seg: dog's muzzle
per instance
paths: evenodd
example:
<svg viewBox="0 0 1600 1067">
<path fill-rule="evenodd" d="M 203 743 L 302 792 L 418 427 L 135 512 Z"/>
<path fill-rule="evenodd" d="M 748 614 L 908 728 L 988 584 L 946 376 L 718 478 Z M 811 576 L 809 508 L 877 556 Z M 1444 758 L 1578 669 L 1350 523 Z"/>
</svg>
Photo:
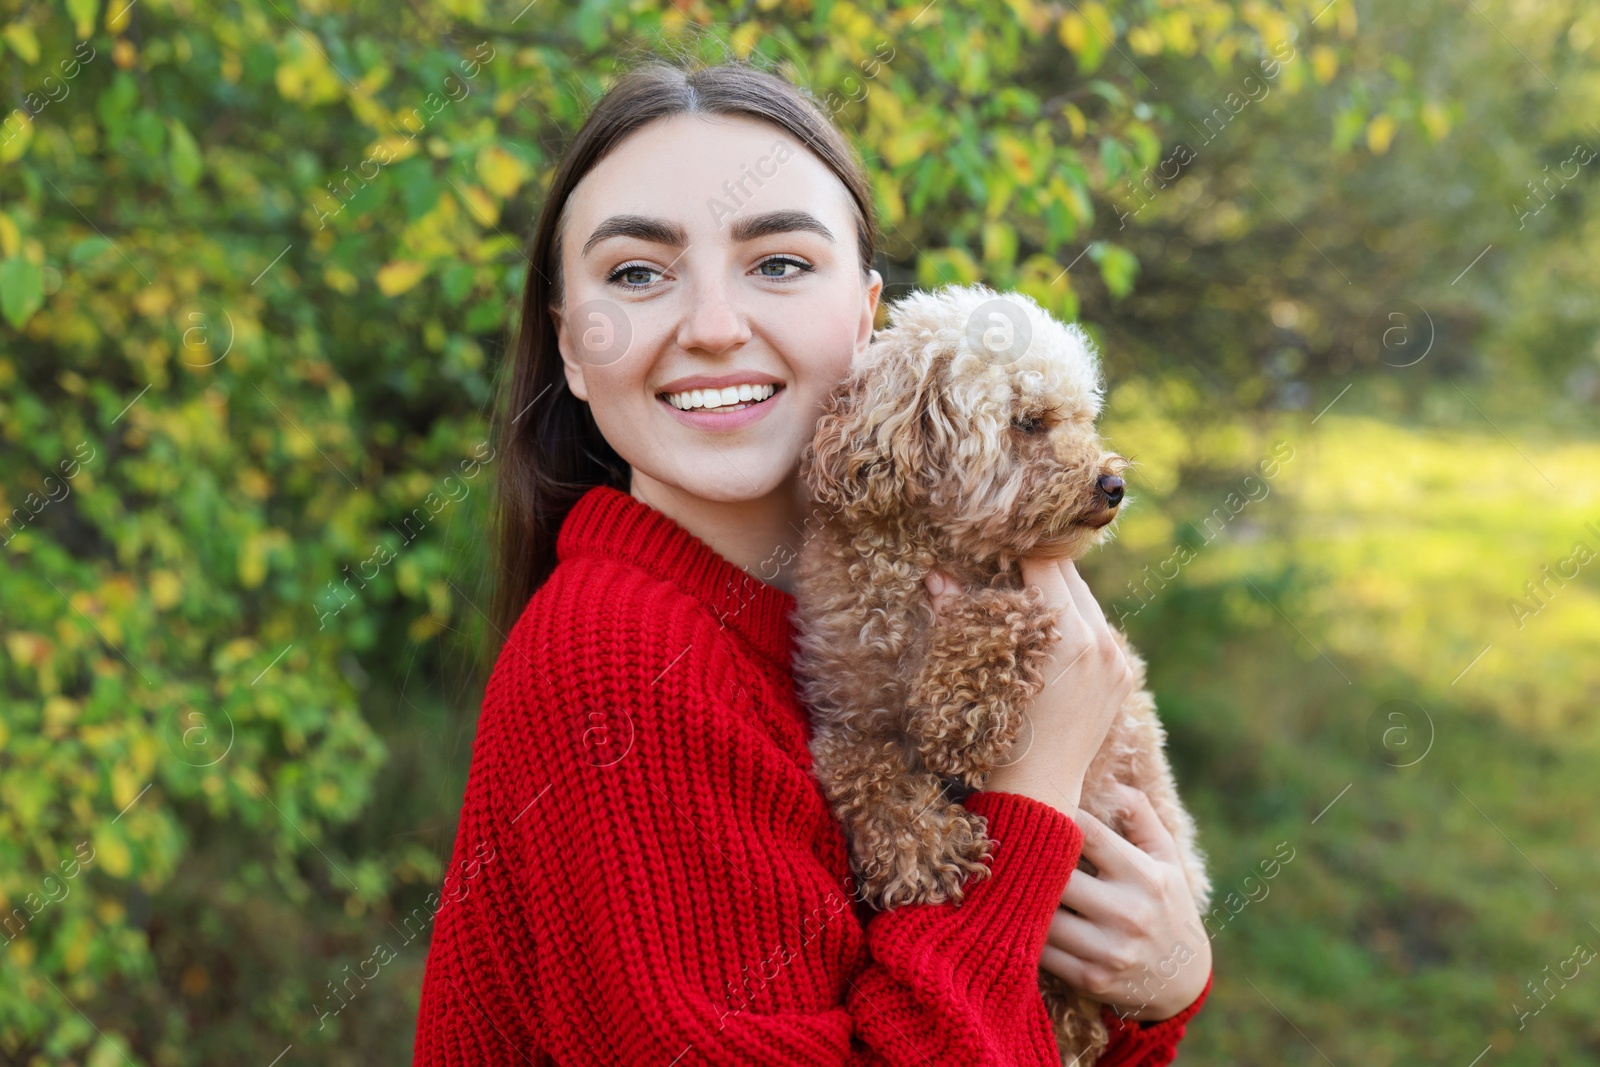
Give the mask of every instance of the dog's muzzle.
<svg viewBox="0 0 1600 1067">
<path fill-rule="evenodd" d="M 1108 524 L 1116 517 L 1117 511 L 1124 497 L 1125 482 L 1120 476 L 1108 474 L 1100 477 L 1097 484 L 1096 493 L 1100 508 L 1084 517 L 1082 521 L 1084 525 L 1094 528 L 1101 528 Z"/>
</svg>

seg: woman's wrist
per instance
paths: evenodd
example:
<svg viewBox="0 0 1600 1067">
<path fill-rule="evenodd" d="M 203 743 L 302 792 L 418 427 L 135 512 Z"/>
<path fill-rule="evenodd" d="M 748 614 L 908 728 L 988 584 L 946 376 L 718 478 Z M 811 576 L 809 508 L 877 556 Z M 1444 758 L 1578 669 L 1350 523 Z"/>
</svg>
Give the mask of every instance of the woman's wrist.
<svg viewBox="0 0 1600 1067">
<path fill-rule="evenodd" d="M 1004 767 L 992 772 L 984 788 L 988 791 L 1016 793 L 1050 806 L 1069 818 L 1076 819 L 1084 777 L 1082 773 L 1070 772 L 1046 776 L 1012 767 Z"/>
</svg>

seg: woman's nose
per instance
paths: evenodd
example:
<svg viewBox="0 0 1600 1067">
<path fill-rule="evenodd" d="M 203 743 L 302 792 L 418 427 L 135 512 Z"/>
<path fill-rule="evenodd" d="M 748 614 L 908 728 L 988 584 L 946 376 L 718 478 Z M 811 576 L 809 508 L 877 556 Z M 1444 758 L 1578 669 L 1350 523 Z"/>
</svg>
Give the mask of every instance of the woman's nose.
<svg viewBox="0 0 1600 1067">
<path fill-rule="evenodd" d="M 750 333 L 745 317 L 725 283 L 715 282 L 697 286 L 690 293 L 690 303 L 680 324 L 678 343 L 685 350 L 718 353 L 737 347 L 749 339 Z"/>
</svg>

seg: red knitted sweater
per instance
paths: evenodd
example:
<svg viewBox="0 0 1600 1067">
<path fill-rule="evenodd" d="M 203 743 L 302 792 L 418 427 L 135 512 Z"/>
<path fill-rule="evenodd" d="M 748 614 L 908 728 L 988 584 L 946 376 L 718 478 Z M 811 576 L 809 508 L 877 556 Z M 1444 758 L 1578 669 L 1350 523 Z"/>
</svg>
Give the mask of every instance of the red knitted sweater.
<svg viewBox="0 0 1600 1067">
<path fill-rule="evenodd" d="M 414 1048 L 418 1065 L 500 1064 L 751 1065 L 759 1064 L 1060 1065 L 1037 980 L 1048 923 L 1081 852 L 1082 831 L 1056 809 L 1015 793 L 979 792 L 966 805 L 985 816 L 997 845 L 991 877 L 972 886 L 963 904 L 911 905 L 876 915 L 855 898 L 845 840 L 809 770 L 808 727 L 791 675 L 793 597 L 746 574 L 663 514 L 621 491 L 599 486 L 578 500 L 559 532 L 557 566 L 510 633 L 487 685 L 454 852 L 435 920 Z M 1116 1036 L 1101 1065 L 1165 1065 L 1210 987 L 1174 1018 L 1146 1026 L 1105 1014 Z"/>
</svg>

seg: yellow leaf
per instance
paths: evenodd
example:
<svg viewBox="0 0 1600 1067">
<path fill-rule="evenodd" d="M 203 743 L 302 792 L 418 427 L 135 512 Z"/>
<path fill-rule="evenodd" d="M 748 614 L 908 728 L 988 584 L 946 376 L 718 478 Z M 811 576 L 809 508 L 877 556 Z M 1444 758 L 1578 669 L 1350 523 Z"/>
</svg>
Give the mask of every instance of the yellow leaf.
<svg viewBox="0 0 1600 1067">
<path fill-rule="evenodd" d="M 340 293 L 348 296 L 356 292 L 359 284 L 357 278 L 349 272 L 331 265 L 324 269 L 323 276 L 329 287 Z"/>
<path fill-rule="evenodd" d="M 142 314 L 150 318 L 162 318 L 169 310 L 173 301 L 173 292 L 159 283 L 141 289 L 132 299 L 133 306 Z"/>
<path fill-rule="evenodd" d="M 319 103 L 334 99 L 341 95 L 343 83 L 333 70 L 321 49 L 298 38 L 290 37 L 288 50 L 291 54 L 282 59 L 275 71 L 275 82 L 281 95 L 292 100 L 304 99 L 309 103 Z"/>
<path fill-rule="evenodd" d="M 891 180 L 886 172 L 880 170 L 875 172 L 874 185 L 878 202 L 891 224 L 898 225 L 904 221 L 906 214 L 905 205 L 897 183 Z"/>
<path fill-rule="evenodd" d="M 427 641 L 442 631 L 444 626 L 443 622 L 433 615 L 424 615 L 415 619 L 408 628 L 408 639 L 414 642 L 421 643 Z"/>
<path fill-rule="evenodd" d="M 1366 138 L 1369 149 L 1376 155 L 1386 154 L 1396 130 L 1396 122 L 1389 114 L 1380 114 L 1372 119 L 1368 124 L 1366 130 Z"/>
<path fill-rule="evenodd" d="M 1336 74 L 1339 64 L 1338 55 L 1334 50 L 1324 45 L 1318 45 L 1311 50 L 1311 59 L 1314 77 L 1321 84 L 1328 84 Z"/>
<path fill-rule="evenodd" d="M 1016 138 L 1003 134 L 997 138 L 998 158 L 1007 165 L 1010 173 L 1023 183 L 1031 183 L 1034 179 L 1035 173 L 1032 161 L 1026 145 Z"/>
<path fill-rule="evenodd" d="M 1341 5 L 1338 17 L 1338 31 L 1341 37 L 1348 40 L 1353 38 L 1358 31 L 1358 15 L 1354 4 Z"/>
<path fill-rule="evenodd" d="M 141 782 L 130 769 L 122 765 L 117 765 L 111 771 L 112 798 L 119 811 L 126 809 L 138 796 L 141 788 Z"/>
<path fill-rule="evenodd" d="M 67 0 L 66 6 L 68 15 L 73 19 L 75 34 L 80 41 L 92 36 L 99 7 L 99 0 Z"/>
<path fill-rule="evenodd" d="M 1429 101 L 1421 107 L 1421 119 L 1431 138 L 1435 141 L 1441 140 L 1448 134 L 1451 123 L 1444 109 L 1437 102 Z"/>
<path fill-rule="evenodd" d="M 87 924 L 80 923 L 74 925 L 74 934 L 68 944 L 63 957 L 63 967 L 67 974 L 75 974 L 82 970 L 88 958 L 88 951 L 93 941 L 91 930 Z"/>
<path fill-rule="evenodd" d="M 1086 136 L 1086 119 L 1082 112 L 1076 105 L 1069 103 L 1063 106 L 1062 111 L 1068 122 L 1072 132 L 1073 141 L 1080 141 Z"/>
<path fill-rule="evenodd" d="M 527 168 L 521 161 L 496 145 L 489 145 L 479 151 L 476 162 L 476 168 L 480 178 L 490 191 L 503 198 L 513 195 L 527 178 Z"/>
<path fill-rule="evenodd" d="M 26 938 L 18 938 L 10 942 L 8 950 L 11 960 L 20 972 L 27 972 L 35 958 L 35 949 L 32 941 Z"/>
<path fill-rule="evenodd" d="M 151 574 L 149 588 L 152 601 L 157 608 L 164 610 L 174 605 L 179 599 L 182 589 L 181 583 L 176 574 L 167 570 L 157 570 Z"/>
<path fill-rule="evenodd" d="M 414 286 L 426 275 L 428 268 L 427 264 L 414 261 L 395 260 L 387 264 L 378 271 L 376 281 L 379 289 L 385 296 L 393 296 L 405 292 Z"/>
<path fill-rule="evenodd" d="M 1091 32 L 1099 33 L 1106 40 L 1114 39 L 1116 33 L 1114 23 L 1106 6 L 1098 0 L 1087 0 L 1080 5 L 1080 9 L 1090 25 Z"/>
<path fill-rule="evenodd" d="M 69 725 L 76 719 L 79 709 L 77 703 L 58 694 L 47 699 L 44 706 L 44 716 L 47 729 L 58 731 Z"/>
<path fill-rule="evenodd" d="M 129 754 L 131 758 L 134 773 L 147 782 L 153 770 L 158 753 L 156 740 L 148 734 L 136 734 L 129 740 Z"/>
<path fill-rule="evenodd" d="M 94 862 L 113 878 L 124 878 L 131 872 L 132 865 L 131 853 L 125 841 L 107 824 L 94 831 Z"/>
<path fill-rule="evenodd" d="M 460 191 L 469 213 L 478 224 L 484 226 L 492 226 L 496 224 L 499 216 L 499 207 L 488 195 L 481 186 L 469 185 Z"/>
<path fill-rule="evenodd" d="M 380 165 L 385 165 L 402 161 L 416 154 L 418 150 L 417 142 L 411 138 L 396 135 L 377 139 L 367 148 L 367 157 Z"/>
<path fill-rule="evenodd" d="M 131 23 L 133 4 L 111 3 L 107 5 L 105 27 L 111 34 L 119 34 Z"/>
<path fill-rule="evenodd" d="M 397 565 L 395 571 L 395 581 L 401 592 L 409 596 L 418 596 L 422 591 L 422 575 L 418 564 L 415 559 L 410 556 L 405 556 Z"/>
<path fill-rule="evenodd" d="M 262 472 L 253 468 L 245 468 L 240 471 L 238 480 L 240 488 L 249 497 L 256 500 L 264 500 L 269 496 L 272 489 L 272 481 Z"/>
<path fill-rule="evenodd" d="M 25 62 L 30 65 L 38 61 L 40 50 L 36 34 L 30 25 L 18 22 L 8 25 L 0 35 Z"/>
<path fill-rule="evenodd" d="M 1180 11 L 1169 15 L 1162 21 L 1162 29 L 1168 46 L 1172 51 L 1185 55 L 1192 55 L 1196 51 L 1197 43 L 1194 32 L 1193 20 L 1188 13 Z"/>
<path fill-rule="evenodd" d="M 7 115 L 3 120 L 9 136 L 8 140 L 0 141 L 0 163 L 9 163 L 21 158 L 27 150 L 33 138 L 34 126 L 32 118 L 27 112 L 18 109 Z M 14 128 L 15 134 L 9 133 Z"/>
<path fill-rule="evenodd" d="M 265 553 L 267 545 L 265 539 L 259 533 L 249 535 L 240 542 L 238 553 L 238 570 L 241 583 L 245 588 L 256 588 L 263 582 L 267 569 Z"/>
<path fill-rule="evenodd" d="M 1126 36 L 1130 46 L 1135 53 L 1145 55 L 1155 55 L 1160 53 L 1165 46 L 1165 40 L 1158 31 L 1153 28 L 1144 26 L 1134 26 L 1129 29 Z"/>
<path fill-rule="evenodd" d="M 6 215 L 0 213 L 0 256 L 7 258 L 16 257 L 21 241 L 20 232 L 14 222 Z"/>
<path fill-rule="evenodd" d="M 1075 54 L 1081 53 L 1087 39 L 1088 29 L 1083 17 L 1075 12 L 1064 14 L 1058 26 L 1058 35 L 1062 45 Z"/>
</svg>

